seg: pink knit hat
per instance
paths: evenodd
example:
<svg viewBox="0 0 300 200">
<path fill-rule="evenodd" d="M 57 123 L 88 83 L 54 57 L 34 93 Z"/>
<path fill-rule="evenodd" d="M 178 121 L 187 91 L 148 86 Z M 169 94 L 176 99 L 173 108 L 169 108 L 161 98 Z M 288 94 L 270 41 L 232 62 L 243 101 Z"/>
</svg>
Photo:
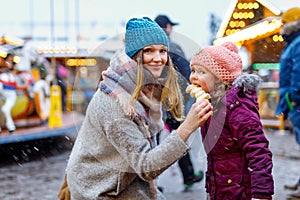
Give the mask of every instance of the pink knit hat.
<svg viewBox="0 0 300 200">
<path fill-rule="evenodd" d="M 226 42 L 219 46 L 209 46 L 201 50 L 195 54 L 191 61 L 191 66 L 196 65 L 200 65 L 204 67 L 224 82 L 233 82 L 237 76 L 239 76 L 242 72 L 242 61 L 240 56 L 238 53 L 238 48 L 234 43 L 230 42 Z"/>
</svg>

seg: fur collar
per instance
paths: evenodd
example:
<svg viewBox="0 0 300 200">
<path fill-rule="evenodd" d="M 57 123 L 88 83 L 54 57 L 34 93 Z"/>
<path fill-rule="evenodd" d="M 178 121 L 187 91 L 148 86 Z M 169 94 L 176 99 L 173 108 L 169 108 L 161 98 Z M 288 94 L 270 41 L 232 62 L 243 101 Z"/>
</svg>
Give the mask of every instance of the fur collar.
<svg viewBox="0 0 300 200">
<path fill-rule="evenodd" d="M 286 23 L 283 27 L 280 33 L 283 35 L 291 35 L 291 34 L 300 30 L 300 19 L 294 22 Z"/>
<path fill-rule="evenodd" d="M 244 91 L 253 90 L 258 90 L 259 87 L 262 82 L 261 78 L 258 75 L 254 74 L 242 73 L 241 75 L 236 78 L 232 84 L 235 87 L 239 88 L 243 88 Z"/>
</svg>

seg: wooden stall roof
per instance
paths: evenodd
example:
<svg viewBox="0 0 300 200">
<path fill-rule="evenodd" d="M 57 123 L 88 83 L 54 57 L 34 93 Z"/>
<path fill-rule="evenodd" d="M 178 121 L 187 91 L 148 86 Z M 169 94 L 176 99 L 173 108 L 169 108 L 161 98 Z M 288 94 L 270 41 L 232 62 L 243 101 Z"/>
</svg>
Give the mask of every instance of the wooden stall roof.
<svg viewBox="0 0 300 200">
<path fill-rule="evenodd" d="M 219 29 L 217 34 L 217 38 L 214 42 L 214 44 L 220 44 L 226 41 L 231 41 L 237 43 L 237 44 L 242 43 L 247 40 L 260 39 L 260 38 L 269 36 L 275 33 L 279 33 L 281 25 L 281 11 L 277 8 L 268 2 L 264 0 L 232 0 L 224 19 Z"/>
</svg>

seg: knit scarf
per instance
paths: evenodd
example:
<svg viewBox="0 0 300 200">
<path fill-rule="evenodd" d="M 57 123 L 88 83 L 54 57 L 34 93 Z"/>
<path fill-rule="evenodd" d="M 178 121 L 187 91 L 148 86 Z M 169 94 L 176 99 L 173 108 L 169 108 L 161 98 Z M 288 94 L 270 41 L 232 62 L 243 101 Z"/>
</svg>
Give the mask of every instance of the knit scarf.
<svg viewBox="0 0 300 200">
<path fill-rule="evenodd" d="M 127 116 L 134 120 L 139 119 L 143 123 L 148 138 L 150 142 L 152 147 L 157 143 L 153 144 L 156 140 L 151 140 L 152 137 L 163 129 L 164 124 L 162 120 L 162 113 L 161 111 L 162 105 L 160 101 L 160 96 L 163 85 L 164 80 L 159 78 L 160 79 L 155 79 L 152 75 L 150 71 L 144 69 L 144 74 L 143 89 L 138 100 L 134 102 L 130 105 L 128 102 L 137 84 L 136 82 L 137 78 L 137 69 L 138 71 L 137 63 L 125 54 L 124 49 L 121 49 L 116 52 L 110 61 L 110 65 L 102 74 L 103 79 L 99 85 L 100 90 L 108 94 L 116 99 L 123 109 Z"/>
</svg>

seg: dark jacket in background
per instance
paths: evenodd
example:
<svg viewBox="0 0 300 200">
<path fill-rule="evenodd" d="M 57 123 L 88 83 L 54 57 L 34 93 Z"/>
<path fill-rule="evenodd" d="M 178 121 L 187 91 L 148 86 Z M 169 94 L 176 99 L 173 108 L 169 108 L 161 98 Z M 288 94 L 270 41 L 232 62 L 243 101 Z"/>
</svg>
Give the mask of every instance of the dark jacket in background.
<svg viewBox="0 0 300 200">
<path fill-rule="evenodd" d="M 178 81 L 181 89 L 184 100 L 184 104 L 185 108 L 184 111 L 185 115 L 187 114 L 190 109 L 191 105 L 193 104 L 194 100 L 189 94 L 185 92 L 187 85 L 190 83 L 189 78 L 191 72 L 190 65 L 189 61 L 186 59 L 185 54 L 182 49 L 179 45 L 173 42 L 170 42 L 170 49 L 169 54 L 171 58 L 179 77 Z M 169 112 L 166 112 L 166 122 L 172 130 L 174 130 L 178 128 L 180 124 L 180 122 L 175 120 Z"/>
<path fill-rule="evenodd" d="M 189 81 L 189 77 L 191 72 L 190 68 L 190 64 L 188 60 L 186 59 L 185 54 L 182 49 L 179 45 L 173 42 L 170 42 L 170 50 L 169 54 L 172 59 L 173 64 L 175 64 L 176 70 L 185 78 L 188 83 Z"/>
<path fill-rule="evenodd" d="M 280 98 L 276 112 L 277 115 L 283 113 L 285 118 L 288 118 L 289 109 L 286 96 L 288 92 L 288 97 L 290 101 L 295 101 L 299 107 L 300 103 L 300 26 L 298 31 L 288 36 L 285 36 L 286 45 L 281 54 L 280 61 L 280 73 L 279 90 L 279 94 Z M 299 23 L 300 25 L 300 20 Z"/>
</svg>

